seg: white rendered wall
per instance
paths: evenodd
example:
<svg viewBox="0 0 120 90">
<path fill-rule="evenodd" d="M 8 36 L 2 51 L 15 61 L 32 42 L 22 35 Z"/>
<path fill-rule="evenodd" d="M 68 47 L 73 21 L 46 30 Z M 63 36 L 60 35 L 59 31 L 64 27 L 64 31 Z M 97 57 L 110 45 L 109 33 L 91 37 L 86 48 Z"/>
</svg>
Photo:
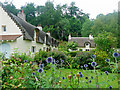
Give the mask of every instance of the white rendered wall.
<svg viewBox="0 0 120 90">
<path fill-rule="evenodd" d="M 0 5 L 0 35 L 21 35 L 22 34 L 21 31 L 14 21 L 13 21 L 3 9 Z M 5 25 L 6 27 L 6 32 L 3 32 L 2 27 L 2 25 Z"/>
</svg>

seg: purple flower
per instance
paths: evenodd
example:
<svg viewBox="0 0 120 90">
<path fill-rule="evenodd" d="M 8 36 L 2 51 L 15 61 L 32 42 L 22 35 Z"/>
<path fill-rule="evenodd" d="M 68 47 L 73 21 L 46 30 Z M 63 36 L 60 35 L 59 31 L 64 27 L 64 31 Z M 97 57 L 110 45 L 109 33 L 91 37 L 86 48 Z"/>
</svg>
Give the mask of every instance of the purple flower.
<svg viewBox="0 0 120 90">
<path fill-rule="evenodd" d="M 41 69 L 38 69 L 39 74 L 40 73 L 44 70 L 40 68 Z"/>
<path fill-rule="evenodd" d="M 24 62 L 27 62 L 27 60 L 24 60 Z"/>
<path fill-rule="evenodd" d="M 87 67 L 89 66 L 86 64 L 84 64 L 85 69 Z"/>
<path fill-rule="evenodd" d="M 95 67 L 97 64 L 96 62 L 93 62 L 92 61 L 91 66 Z"/>
<path fill-rule="evenodd" d="M 110 62 L 110 60 L 108 59 L 106 59 L 106 62 Z"/>
<path fill-rule="evenodd" d="M 105 74 L 108 75 L 108 71 L 105 71 Z"/>
<path fill-rule="evenodd" d="M 109 86 L 109 89 L 112 89 L 112 86 Z"/>
<path fill-rule="evenodd" d="M 35 72 L 33 72 L 32 75 L 35 75 Z"/>
<path fill-rule="evenodd" d="M 92 55 L 92 58 L 96 58 L 96 55 Z"/>
<path fill-rule="evenodd" d="M 53 59 L 50 57 L 49 56 L 46 60 L 47 63 L 51 63 Z"/>
<path fill-rule="evenodd" d="M 117 52 L 113 53 L 113 57 L 118 57 L 119 55 L 119 53 L 115 53 Z"/>
<path fill-rule="evenodd" d="M 44 67 L 44 64 L 40 64 L 39 67 L 42 68 Z"/>
</svg>

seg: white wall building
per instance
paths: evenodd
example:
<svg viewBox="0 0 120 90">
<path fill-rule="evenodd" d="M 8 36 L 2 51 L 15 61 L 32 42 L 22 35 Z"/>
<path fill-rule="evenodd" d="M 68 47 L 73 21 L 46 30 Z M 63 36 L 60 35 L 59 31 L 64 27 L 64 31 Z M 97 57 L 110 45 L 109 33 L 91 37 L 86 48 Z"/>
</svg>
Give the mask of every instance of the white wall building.
<svg viewBox="0 0 120 90">
<path fill-rule="evenodd" d="M 51 50 L 56 49 L 57 49 L 58 45 L 58 41 L 44 32 L 42 31 L 42 27 L 39 25 L 38 27 L 34 26 L 29 23 L 25 21 L 25 15 L 23 11 L 21 12 L 19 12 L 18 16 L 15 16 L 14 14 L 7 12 L 1 4 L 0 6 L 0 52 L 5 53 L 6 53 L 6 57 L 10 57 L 10 54 L 14 52 L 14 51 L 16 48 L 18 52 L 22 53 L 26 52 L 26 53 L 30 51 L 31 51 L 33 55 L 34 53 L 39 51 L 40 50 L 45 50 L 45 51 L 50 49 L 51 47 Z M 23 14 L 23 18 L 22 16 Z"/>
</svg>

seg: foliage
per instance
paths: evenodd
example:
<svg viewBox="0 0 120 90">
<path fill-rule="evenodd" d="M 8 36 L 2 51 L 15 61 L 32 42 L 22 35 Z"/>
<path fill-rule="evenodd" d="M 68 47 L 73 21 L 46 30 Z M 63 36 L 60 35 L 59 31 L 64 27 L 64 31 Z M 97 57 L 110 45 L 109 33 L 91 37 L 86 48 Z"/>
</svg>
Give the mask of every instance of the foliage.
<svg viewBox="0 0 120 90">
<path fill-rule="evenodd" d="M 72 57 L 75 57 L 78 51 L 71 51 L 67 53 Z"/>
<path fill-rule="evenodd" d="M 70 42 L 67 44 L 67 48 L 73 50 L 77 50 L 77 46 L 78 46 L 77 42 Z"/>
<path fill-rule="evenodd" d="M 83 37 L 87 37 L 92 33 L 93 34 L 91 31 L 91 29 L 94 24 L 94 20 L 91 20 L 87 19 L 83 25 L 82 28 L 81 33 Z"/>
<path fill-rule="evenodd" d="M 64 41 L 59 41 L 58 51 L 64 51 L 62 52 L 68 51 L 67 47 L 67 43 L 69 43 Z"/>
<path fill-rule="evenodd" d="M 94 42 L 98 45 L 95 47 L 99 50 L 106 51 L 108 53 L 111 49 L 116 48 L 117 42 L 116 36 L 115 38 L 112 33 L 109 33 L 105 32 L 103 33 L 98 35 L 94 40 Z"/>
<path fill-rule="evenodd" d="M 7 11 L 12 13 L 16 15 L 17 15 L 17 14 L 19 10 L 17 9 L 16 8 L 13 4 L 8 2 L 4 2 L 3 4 L 4 6 Z"/>
<path fill-rule="evenodd" d="M 99 70 L 104 71 L 112 72 L 112 70 L 109 66 L 107 67 L 101 67 L 101 69 Z"/>
<path fill-rule="evenodd" d="M 107 65 L 109 64 L 106 62 L 106 59 L 108 59 L 108 55 L 105 51 L 97 50 L 95 52 L 96 58 L 95 59 L 96 63 L 97 63 L 102 67 L 106 66 Z"/>
</svg>

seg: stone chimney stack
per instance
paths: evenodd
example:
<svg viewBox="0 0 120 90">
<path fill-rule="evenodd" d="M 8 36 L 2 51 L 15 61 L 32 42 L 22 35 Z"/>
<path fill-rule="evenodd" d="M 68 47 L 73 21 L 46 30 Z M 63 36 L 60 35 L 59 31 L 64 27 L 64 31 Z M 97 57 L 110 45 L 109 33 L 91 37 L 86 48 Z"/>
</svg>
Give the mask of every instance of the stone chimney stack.
<svg viewBox="0 0 120 90">
<path fill-rule="evenodd" d="M 20 10 L 19 13 L 18 12 L 17 16 L 25 21 L 26 19 L 26 14 L 25 16 L 23 9 L 22 12 Z"/>
<path fill-rule="evenodd" d="M 40 24 L 37 26 L 38 29 L 42 31 L 42 28 Z"/>
<path fill-rule="evenodd" d="M 50 37 L 50 31 L 47 31 L 46 35 L 47 33 Z"/>
<path fill-rule="evenodd" d="M 71 40 L 71 34 L 69 32 L 68 40 Z"/>
<path fill-rule="evenodd" d="M 93 35 L 90 34 L 89 37 L 89 39 L 93 39 Z"/>
</svg>

